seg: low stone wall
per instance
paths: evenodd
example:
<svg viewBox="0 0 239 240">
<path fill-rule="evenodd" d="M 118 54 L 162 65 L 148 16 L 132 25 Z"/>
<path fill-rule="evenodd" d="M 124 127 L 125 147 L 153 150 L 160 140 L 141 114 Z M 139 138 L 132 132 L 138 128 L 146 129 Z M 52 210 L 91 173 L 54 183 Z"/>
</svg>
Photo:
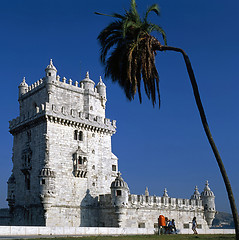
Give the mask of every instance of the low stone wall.
<svg viewBox="0 0 239 240">
<path fill-rule="evenodd" d="M 0 226 L 0 236 L 20 236 L 43 235 L 61 235 L 65 236 L 74 235 L 150 235 L 155 234 L 155 228 L 119 228 L 97 227 L 42 227 L 20 226 Z M 218 229 L 200 230 L 199 228 L 198 233 L 201 234 L 235 234 L 235 229 Z M 192 234 L 192 229 L 184 229 L 179 231 L 180 234 Z"/>
<path fill-rule="evenodd" d="M 30 227 L 24 226 L 0 226 L 0 236 L 15 236 L 19 235 L 23 236 L 30 235 L 147 235 L 154 234 L 154 228 L 150 229 L 142 228 L 118 228 L 96 227 L 34 227 L 28 226 Z"/>
<path fill-rule="evenodd" d="M 198 234 L 235 234 L 235 229 L 197 229 Z M 193 234 L 193 233 L 192 229 L 182 229 L 181 231 L 180 229 L 180 234 Z"/>
</svg>

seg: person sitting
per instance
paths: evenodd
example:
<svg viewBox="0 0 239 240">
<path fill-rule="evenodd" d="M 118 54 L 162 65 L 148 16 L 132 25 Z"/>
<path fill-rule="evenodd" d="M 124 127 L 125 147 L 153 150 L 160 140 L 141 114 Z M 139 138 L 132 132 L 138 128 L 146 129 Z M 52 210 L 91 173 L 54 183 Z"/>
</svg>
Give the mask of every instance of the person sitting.
<svg viewBox="0 0 239 240">
<path fill-rule="evenodd" d="M 175 221 L 173 218 L 171 222 L 170 220 L 168 227 L 169 226 L 170 233 L 177 233 L 177 230 L 175 225 Z"/>
</svg>

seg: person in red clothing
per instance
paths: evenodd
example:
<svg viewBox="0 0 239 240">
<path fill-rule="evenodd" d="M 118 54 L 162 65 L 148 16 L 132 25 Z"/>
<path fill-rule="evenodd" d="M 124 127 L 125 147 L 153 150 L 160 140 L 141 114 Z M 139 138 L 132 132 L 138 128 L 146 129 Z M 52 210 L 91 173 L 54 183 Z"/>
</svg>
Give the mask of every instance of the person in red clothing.
<svg viewBox="0 0 239 240">
<path fill-rule="evenodd" d="M 159 232 L 157 233 L 162 234 L 166 233 L 165 232 L 165 228 L 166 226 L 165 217 L 162 215 L 160 215 L 158 219 L 158 226 Z"/>
</svg>

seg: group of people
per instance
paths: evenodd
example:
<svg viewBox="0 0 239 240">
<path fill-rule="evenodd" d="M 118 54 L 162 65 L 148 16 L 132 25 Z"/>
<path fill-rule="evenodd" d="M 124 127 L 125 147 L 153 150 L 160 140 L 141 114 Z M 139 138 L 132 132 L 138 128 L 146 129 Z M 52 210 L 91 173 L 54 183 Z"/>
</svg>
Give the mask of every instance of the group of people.
<svg viewBox="0 0 239 240">
<path fill-rule="evenodd" d="M 174 219 L 170 220 L 162 215 L 160 215 L 158 219 L 158 224 L 159 234 L 177 234 L 177 230 L 175 225 L 175 221 Z M 196 229 L 197 227 L 197 223 L 196 218 L 195 216 L 192 220 L 192 229 L 194 234 L 198 234 Z"/>
<path fill-rule="evenodd" d="M 177 232 L 176 226 L 175 225 L 175 221 L 174 219 L 170 220 L 166 217 L 165 217 L 162 215 L 160 215 L 158 221 L 159 230 L 159 234 L 176 234 Z"/>
</svg>

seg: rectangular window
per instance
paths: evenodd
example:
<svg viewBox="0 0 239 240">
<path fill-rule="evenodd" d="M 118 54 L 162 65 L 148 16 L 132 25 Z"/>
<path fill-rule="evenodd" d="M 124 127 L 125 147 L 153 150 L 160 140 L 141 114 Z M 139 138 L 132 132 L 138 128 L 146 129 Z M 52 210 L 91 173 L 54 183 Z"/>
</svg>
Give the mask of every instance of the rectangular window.
<svg viewBox="0 0 239 240">
<path fill-rule="evenodd" d="M 112 171 L 116 171 L 116 165 L 112 165 Z"/>
<path fill-rule="evenodd" d="M 116 190 L 116 196 L 121 196 L 122 195 L 121 190 Z"/>
<path fill-rule="evenodd" d="M 25 184 L 26 190 L 30 190 L 30 174 L 27 172 L 25 175 Z"/>
<path fill-rule="evenodd" d="M 189 224 L 185 224 L 183 225 L 184 229 L 189 229 Z"/>
<path fill-rule="evenodd" d="M 145 223 L 138 223 L 138 228 L 145 228 Z"/>
<path fill-rule="evenodd" d="M 41 184 L 44 185 L 45 183 L 45 179 L 42 179 Z"/>
</svg>

